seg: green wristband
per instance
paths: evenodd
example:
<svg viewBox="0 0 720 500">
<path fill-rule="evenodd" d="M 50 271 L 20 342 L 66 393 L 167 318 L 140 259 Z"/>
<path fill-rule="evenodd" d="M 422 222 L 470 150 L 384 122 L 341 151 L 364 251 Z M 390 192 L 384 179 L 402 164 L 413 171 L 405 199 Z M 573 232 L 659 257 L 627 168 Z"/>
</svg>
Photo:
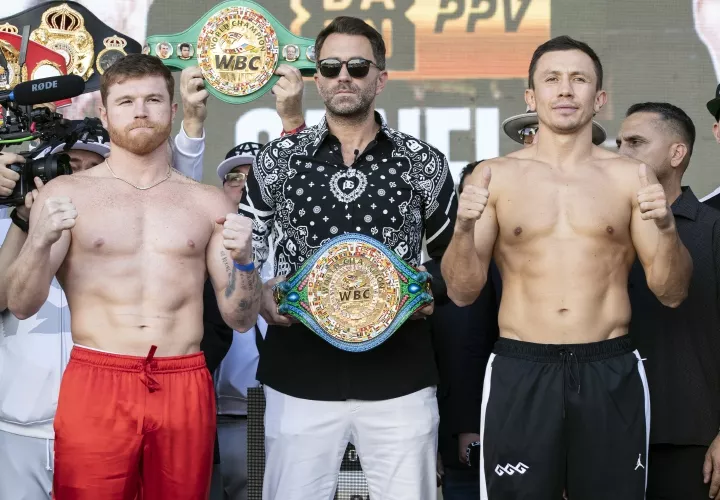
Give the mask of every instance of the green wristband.
<svg viewBox="0 0 720 500">
<path fill-rule="evenodd" d="M 316 72 L 314 39 L 295 36 L 262 6 L 250 0 L 229 0 L 216 6 L 185 31 L 175 34 L 149 36 L 143 52 L 160 58 L 168 68 L 180 70 L 196 65 L 200 66 L 209 92 L 220 100 L 233 104 L 244 104 L 259 98 L 272 88 L 280 77 L 273 74 L 279 64 L 288 64 L 299 69 L 303 76 L 311 76 Z"/>
</svg>

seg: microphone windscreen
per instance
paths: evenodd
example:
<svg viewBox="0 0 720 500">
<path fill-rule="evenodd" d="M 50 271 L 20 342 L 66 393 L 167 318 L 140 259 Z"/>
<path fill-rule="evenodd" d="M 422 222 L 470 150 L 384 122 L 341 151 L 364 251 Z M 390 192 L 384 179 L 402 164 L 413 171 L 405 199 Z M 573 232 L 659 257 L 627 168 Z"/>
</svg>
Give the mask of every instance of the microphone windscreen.
<svg viewBox="0 0 720 500">
<path fill-rule="evenodd" d="M 25 82 L 16 85 L 13 90 L 13 100 L 20 105 L 31 105 L 47 103 L 64 100 L 81 95 L 84 91 L 85 87 L 85 82 L 80 76 L 74 75 L 64 75 Z"/>
</svg>

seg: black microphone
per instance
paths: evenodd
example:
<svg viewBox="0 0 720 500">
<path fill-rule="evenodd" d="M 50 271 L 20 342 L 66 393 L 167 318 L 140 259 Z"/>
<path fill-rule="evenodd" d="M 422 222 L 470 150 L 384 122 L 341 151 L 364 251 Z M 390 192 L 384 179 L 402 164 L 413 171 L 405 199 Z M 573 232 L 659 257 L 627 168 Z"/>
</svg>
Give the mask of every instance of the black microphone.
<svg viewBox="0 0 720 500">
<path fill-rule="evenodd" d="M 13 90 L 0 92 L 0 102 L 11 101 L 19 105 L 31 105 L 47 103 L 67 99 L 81 95 L 85 89 L 85 82 L 80 76 L 74 75 L 63 75 L 59 76 L 34 80 L 17 84 Z"/>
</svg>

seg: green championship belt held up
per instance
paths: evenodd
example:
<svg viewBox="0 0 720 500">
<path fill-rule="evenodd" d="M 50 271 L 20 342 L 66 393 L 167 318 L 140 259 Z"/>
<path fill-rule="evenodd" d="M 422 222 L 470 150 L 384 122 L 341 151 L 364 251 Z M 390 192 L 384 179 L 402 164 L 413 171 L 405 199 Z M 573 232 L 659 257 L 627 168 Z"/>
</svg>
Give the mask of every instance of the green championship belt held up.
<svg viewBox="0 0 720 500">
<path fill-rule="evenodd" d="M 294 317 L 330 344 L 345 351 L 362 352 L 373 348 L 385 341 L 417 310 L 432 302 L 429 283 L 430 274 L 413 268 L 383 244 L 372 238 L 359 234 L 346 234 L 329 240 L 287 280 L 276 284 L 274 288 L 275 299 L 278 304 L 278 313 Z"/>
<path fill-rule="evenodd" d="M 255 100 L 272 88 L 279 78 L 273 74 L 280 63 L 288 64 L 299 69 L 304 76 L 311 76 L 316 72 L 314 39 L 295 36 L 272 16 L 264 7 L 250 0 L 231 0 L 219 4 L 209 11 L 191 27 L 178 34 L 149 36 L 142 52 L 159 57 L 167 67 L 178 70 L 195 65 L 199 66 L 208 85 L 207 90 L 219 99 L 232 104 L 242 104 Z"/>
</svg>

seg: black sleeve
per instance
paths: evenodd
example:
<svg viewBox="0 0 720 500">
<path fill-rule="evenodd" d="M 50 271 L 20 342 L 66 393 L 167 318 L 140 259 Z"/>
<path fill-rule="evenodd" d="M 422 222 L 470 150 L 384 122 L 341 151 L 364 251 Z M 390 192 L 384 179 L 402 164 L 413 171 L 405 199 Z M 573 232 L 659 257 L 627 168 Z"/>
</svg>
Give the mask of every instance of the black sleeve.
<svg viewBox="0 0 720 500">
<path fill-rule="evenodd" d="M 487 284 L 476 301 L 472 305 L 459 309 L 466 323 L 453 334 L 459 335 L 458 342 L 453 342 L 450 358 L 457 369 L 451 371 L 450 390 L 448 400 L 450 419 L 448 429 L 454 435 L 479 432 L 483 387 L 486 366 L 495 343 L 499 335 L 497 315 L 498 308 L 495 288 L 489 275 Z M 463 309 L 468 310 L 463 314 Z"/>
<path fill-rule="evenodd" d="M 219 309 L 216 296 L 210 280 L 208 279 L 205 284 L 203 295 L 204 306 L 203 317 L 204 334 L 201 343 L 201 349 L 204 353 L 209 371 L 213 374 L 229 350 L 232 343 L 233 335 L 233 330 L 224 322 Z"/>
<path fill-rule="evenodd" d="M 713 255 L 713 262 L 715 274 L 716 292 L 716 302 L 719 308 L 720 306 L 720 219 L 714 220 L 712 237 Z"/>
<path fill-rule="evenodd" d="M 440 404 L 442 426 L 451 435 L 466 433 L 479 432 L 483 382 L 486 364 L 498 335 L 496 289 L 489 276 L 487 285 L 474 303 L 466 307 L 459 307 L 450 301 L 436 303 L 435 313 L 429 317 L 433 333 L 433 339 L 440 378 L 438 394 Z M 439 263 L 434 259 L 425 263 L 428 271 L 440 275 Z"/>
<path fill-rule="evenodd" d="M 454 184 L 449 168 L 447 158 L 436 150 L 431 150 L 428 162 L 438 166 L 432 170 L 440 172 L 433 179 L 432 190 L 424 190 L 424 199 L 425 235 L 427 251 L 429 256 L 439 262 L 451 240 L 454 228 L 458 205 Z"/>
</svg>

